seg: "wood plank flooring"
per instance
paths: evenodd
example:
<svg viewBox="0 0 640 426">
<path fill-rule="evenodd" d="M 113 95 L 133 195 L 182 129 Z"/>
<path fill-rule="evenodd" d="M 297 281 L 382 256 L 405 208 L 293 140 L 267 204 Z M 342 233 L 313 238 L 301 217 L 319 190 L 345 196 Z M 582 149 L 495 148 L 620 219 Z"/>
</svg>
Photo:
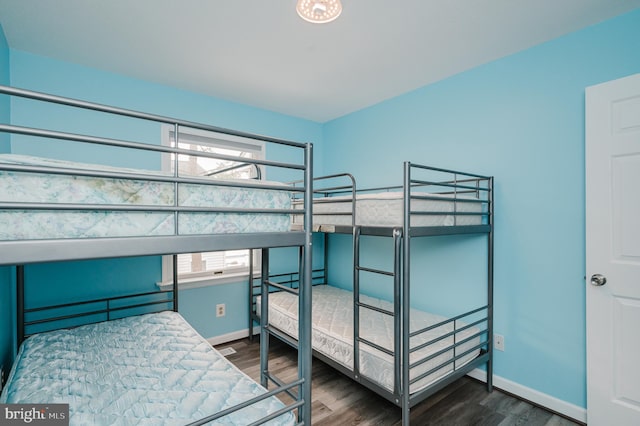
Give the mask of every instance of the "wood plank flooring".
<svg viewBox="0 0 640 426">
<path fill-rule="evenodd" d="M 411 410 L 411 425 L 444 425 L 465 426 L 469 425 L 500 426 L 516 425 L 523 426 L 568 426 L 580 425 L 543 409 L 494 389 L 493 393 L 488 393 L 484 384 L 468 377 L 464 377 L 435 394 Z M 354 425 L 385 425 L 396 426 L 401 424 L 400 409 L 375 393 L 356 383 L 322 362 L 314 358 L 312 373 L 312 424 L 317 426 Z M 252 344 L 246 339 L 216 346 L 217 349 L 231 347 L 237 352 L 226 357 L 252 378 L 259 381 L 259 343 L 257 337 Z M 269 367 L 272 373 L 284 380 L 293 380 L 297 374 L 296 364 L 297 356 L 296 351 L 284 344 L 273 340 Z M 282 400 L 288 403 L 286 394 Z"/>
</svg>

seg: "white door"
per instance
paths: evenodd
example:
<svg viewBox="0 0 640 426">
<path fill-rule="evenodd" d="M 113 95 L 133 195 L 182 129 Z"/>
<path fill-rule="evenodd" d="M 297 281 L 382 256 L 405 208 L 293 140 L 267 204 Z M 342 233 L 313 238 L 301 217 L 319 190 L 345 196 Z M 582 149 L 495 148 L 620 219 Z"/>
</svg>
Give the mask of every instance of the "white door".
<svg viewBox="0 0 640 426">
<path fill-rule="evenodd" d="M 590 87 L 586 91 L 586 307 L 587 321 L 587 421 L 590 426 L 609 425 L 640 425 L 640 74 Z"/>
</svg>

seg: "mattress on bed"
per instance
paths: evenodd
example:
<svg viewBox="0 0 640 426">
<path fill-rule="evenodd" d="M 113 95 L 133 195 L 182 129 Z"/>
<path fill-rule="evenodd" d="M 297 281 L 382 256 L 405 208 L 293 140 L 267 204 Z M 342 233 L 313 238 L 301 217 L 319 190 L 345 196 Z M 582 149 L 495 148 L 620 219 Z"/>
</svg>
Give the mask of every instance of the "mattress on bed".
<svg viewBox="0 0 640 426">
<path fill-rule="evenodd" d="M 0 397 L 0 403 L 68 403 L 70 407 L 70 425 L 183 425 L 212 414 L 264 393 L 264 389 L 230 363 L 190 326 L 177 312 L 161 312 L 40 334 L 29 337 L 21 347 L 5 388 Z M 218 420 L 215 424 L 231 425 L 246 424 L 284 407 L 283 403 L 274 396 Z M 295 424 L 293 413 L 286 413 L 266 424 L 272 425 Z"/>
<path fill-rule="evenodd" d="M 456 215 L 455 212 L 470 213 L 480 213 L 483 209 L 483 203 L 464 201 L 475 198 L 470 196 L 460 195 L 456 196 L 458 201 L 452 201 L 452 195 L 441 195 L 429 193 L 419 193 L 413 192 L 411 196 L 426 196 L 443 199 L 411 199 L 411 211 L 442 213 L 429 215 L 411 214 L 411 226 L 450 226 L 477 225 L 482 223 L 482 215 Z M 399 191 L 365 194 L 357 194 L 356 199 L 356 211 L 355 224 L 362 226 L 391 227 L 403 226 L 403 193 Z M 336 196 L 338 197 L 318 198 L 314 199 L 313 210 L 313 224 L 316 229 L 321 226 L 341 225 L 350 226 L 352 222 L 351 212 L 352 208 L 352 196 Z"/>
<path fill-rule="evenodd" d="M 321 285 L 313 287 L 312 308 L 312 317 L 313 328 L 312 345 L 314 349 L 349 369 L 353 369 L 353 293 L 332 286 Z M 392 392 L 394 384 L 394 357 L 362 343 L 360 343 L 360 374 Z M 298 297 L 283 291 L 269 294 L 269 324 L 297 339 L 298 333 Z M 393 350 L 393 338 L 394 326 L 392 317 L 369 309 L 360 308 L 360 336 L 386 349 Z M 445 320 L 446 318 L 411 308 L 410 321 L 411 332 Z M 414 352 L 410 356 L 410 364 L 415 362 L 454 344 L 453 335 Z M 433 373 L 417 381 L 410 386 L 410 393 L 414 393 L 453 371 L 454 361 Z M 410 370 L 411 379 L 453 358 L 453 350 L 449 350 Z M 410 339 L 411 347 L 433 340 L 454 330 L 450 323 Z M 362 295 L 359 300 L 370 305 L 393 311 L 393 303 Z M 480 338 L 476 337 L 458 347 L 456 351 L 460 354 L 480 344 Z M 477 327 L 471 327 L 455 334 L 456 341 L 460 341 L 480 331 Z M 459 368 L 478 356 L 479 349 L 455 361 L 455 369 Z M 260 297 L 257 301 L 257 312 L 260 312 Z M 458 329 L 465 324 L 457 322 Z"/>
<path fill-rule="evenodd" d="M 174 184 L 169 182 L 60 175 L 37 173 L 0 171 L 0 202 L 98 204 L 168 206 L 174 206 Z M 0 210 L 0 221 L 7 226 L 0 227 L 0 240 L 12 240 L 174 235 L 175 218 L 173 212 L 117 211 Z M 178 205 L 188 207 L 291 209 L 291 197 L 289 191 L 180 183 Z M 228 233 L 281 232 L 290 231 L 290 216 L 285 214 L 219 213 L 179 212 L 178 217 L 178 234 L 185 235 Z M 160 172 L 100 166 L 11 154 L 0 155 L 0 163 L 88 169 L 112 172 L 156 175 Z M 285 185 L 279 183 L 260 181 L 250 181 L 254 184 Z"/>
</svg>

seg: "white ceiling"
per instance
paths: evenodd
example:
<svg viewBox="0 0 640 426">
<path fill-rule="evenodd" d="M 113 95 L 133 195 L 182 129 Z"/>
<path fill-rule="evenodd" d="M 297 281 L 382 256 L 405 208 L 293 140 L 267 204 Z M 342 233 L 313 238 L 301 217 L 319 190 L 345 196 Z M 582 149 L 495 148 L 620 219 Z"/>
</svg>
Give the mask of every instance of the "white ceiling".
<svg viewBox="0 0 640 426">
<path fill-rule="evenodd" d="M 344 11 L 337 21 L 324 25 L 314 25 L 299 19 L 294 9 L 294 0 L 0 0 L 0 21 L 11 48 L 142 79 L 319 122 L 324 122 L 505 56 L 640 7 L 640 0 L 344 0 Z"/>
</svg>

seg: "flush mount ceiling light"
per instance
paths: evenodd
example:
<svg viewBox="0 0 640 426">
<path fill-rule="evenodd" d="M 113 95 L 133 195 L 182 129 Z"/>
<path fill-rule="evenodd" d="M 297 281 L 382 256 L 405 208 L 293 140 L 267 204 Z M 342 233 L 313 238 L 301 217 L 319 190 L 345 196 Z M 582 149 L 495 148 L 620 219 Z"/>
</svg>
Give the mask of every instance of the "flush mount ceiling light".
<svg viewBox="0 0 640 426">
<path fill-rule="evenodd" d="M 342 5 L 340 0 L 297 0 L 296 10 L 300 17 L 305 20 L 312 23 L 328 23 L 338 18 L 342 11 Z"/>
</svg>

